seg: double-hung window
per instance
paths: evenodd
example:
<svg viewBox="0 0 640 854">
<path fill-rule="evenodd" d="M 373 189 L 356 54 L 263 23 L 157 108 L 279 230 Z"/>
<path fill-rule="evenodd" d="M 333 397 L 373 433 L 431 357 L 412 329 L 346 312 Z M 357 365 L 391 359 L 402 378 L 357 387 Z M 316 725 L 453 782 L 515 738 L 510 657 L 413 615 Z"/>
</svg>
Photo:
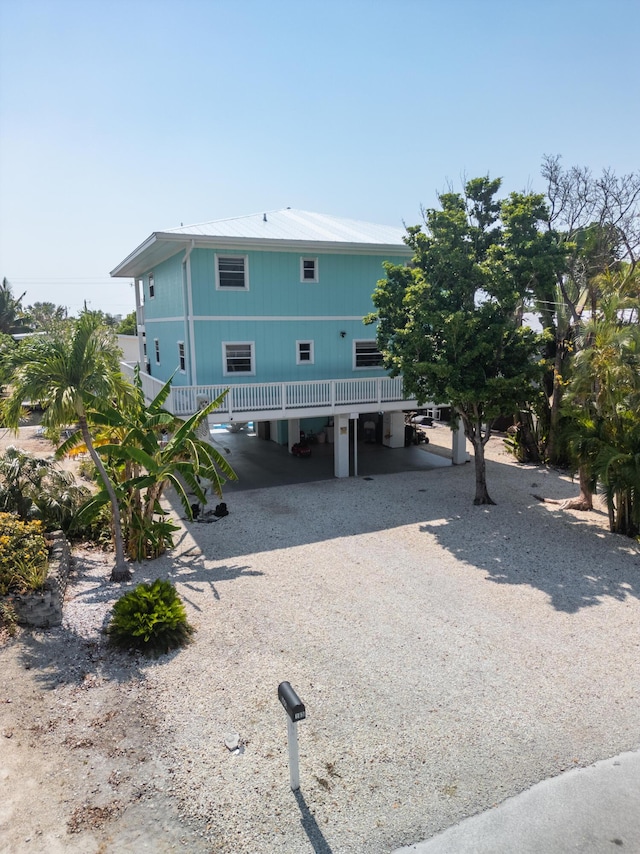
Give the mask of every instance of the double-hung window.
<svg viewBox="0 0 640 854">
<path fill-rule="evenodd" d="M 296 341 L 296 364 L 314 364 L 314 341 Z"/>
<path fill-rule="evenodd" d="M 216 254 L 215 263 L 216 289 L 221 290 L 249 290 L 248 265 L 248 260 L 247 256 L 239 255 L 230 255 L 228 256 Z"/>
<path fill-rule="evenodd" d="M 149 298 L 151 299 L 155 297 L 155 285 L 154 276 L 152 272 L 148 278 L 148 286 Z"/>
<path fill-rule="evenodd" d="M 317 283 L 319 281 L 318 272 L 318 258 L 314 257 L 300 257 L 300 278 L 301 282 Z"/>
<path fill-rule="evenodd" d="M 156 364 L 160 364 L 160 350 L 159 339 L 155 338 L 154 340 L 154 344 L 155 360 Z"/>
<path fill-rule="evenodd" d="M 179 368 L 180 372 L 184 373 L 186 370 L 185 345 L 183 341 L 178 341 L 178 346 Z"/>
<path fill-rule="evenodd" d="M 375 340 L 356 340 L 354 343 L 354 369 L 379 368 L 382 364 L 382 355 L 377 348 L 377 344 Z"/>
<path fill-rule="evenodd" d="M 223 342 L 223 373 L 225 376 L 230 375 L 255 375 L 254 345 L 254 342 Z"/>
</svg>

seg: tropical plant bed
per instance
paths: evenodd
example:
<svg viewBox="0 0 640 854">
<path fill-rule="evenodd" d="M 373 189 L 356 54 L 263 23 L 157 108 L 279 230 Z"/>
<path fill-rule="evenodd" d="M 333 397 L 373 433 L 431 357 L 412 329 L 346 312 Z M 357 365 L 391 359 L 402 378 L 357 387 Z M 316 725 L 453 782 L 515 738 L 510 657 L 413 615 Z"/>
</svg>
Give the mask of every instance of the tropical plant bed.
<svg viewBox="0 0 640 854">
<path fill-rule="evenodd" d="M 50 544 L 47 575 L 41 588 L 36 591 L 21 593 L 10 592 L 1 598 L 5 608 L 11 612 L 13 620 L 18 624 L 40 628 L 45 628 L 62 624 L 63 600 L 67 585 L 71 560 L 70 545 L 61 531 L 46 535 Z"/>
</svg>

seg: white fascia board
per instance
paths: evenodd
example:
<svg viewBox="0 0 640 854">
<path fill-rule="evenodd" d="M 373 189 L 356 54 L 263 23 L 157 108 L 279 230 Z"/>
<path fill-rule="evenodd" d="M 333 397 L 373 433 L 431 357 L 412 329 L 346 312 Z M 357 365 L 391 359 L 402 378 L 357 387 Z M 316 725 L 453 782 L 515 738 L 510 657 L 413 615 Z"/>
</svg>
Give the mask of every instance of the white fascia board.
<svg viewBox="0 0 640 854">
<path fill-rule="evenodd" d="M 196 248 L 212 248 L 235 249 L 243 251 L 254 250 L 296 252 L 303 254 L 312 254 L 320 252 L 338 254 L 372 254 L 413 256 L 413 251 L 407 245 L 393 244 L 361 243 L 351 243 L 336 241 L 319 241 L 226 237 L 191 235 L 190 239 L 194 239 Z M 162 239 L 176 236 L 158 233 L 158 238 Z"/>
</svg>

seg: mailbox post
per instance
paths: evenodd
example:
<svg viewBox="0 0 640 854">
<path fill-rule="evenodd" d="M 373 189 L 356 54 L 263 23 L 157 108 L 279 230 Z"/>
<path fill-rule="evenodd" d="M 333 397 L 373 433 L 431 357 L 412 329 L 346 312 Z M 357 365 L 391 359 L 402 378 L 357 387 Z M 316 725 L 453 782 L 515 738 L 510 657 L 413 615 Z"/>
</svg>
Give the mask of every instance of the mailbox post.
<svg viewBox="0 0 640 854">
<path fill-rule="evenodd" d="M 304 705 L 289 682 L 281 682 L 278 687 L 278 697 L 287 714 L 287 721 L 290 781 L 291 790 L 295 791 L 300 788 L 299 779 L 299 760 L 297 730 L 297 722 L 306 718 L 306 711 Z"/>
</svg>

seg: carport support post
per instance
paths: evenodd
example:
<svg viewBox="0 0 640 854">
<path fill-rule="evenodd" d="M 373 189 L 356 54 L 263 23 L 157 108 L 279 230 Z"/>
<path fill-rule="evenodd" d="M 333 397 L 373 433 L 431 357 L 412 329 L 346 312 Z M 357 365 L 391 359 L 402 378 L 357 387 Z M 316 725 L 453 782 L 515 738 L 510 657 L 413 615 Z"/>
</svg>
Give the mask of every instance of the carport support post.
<svg viewBox="0 0 640 854">
<path fill-rule="evenodd" d="M 353 476 L 356 477 L 358 476 L 358 466 L 357 443 L 358 427 L 359 417 L 358 413 L 351 413 L 350 418 L 353 422 L 353 451 L 354 469 Z"/>
<path fill-rule="evenodd" d="M 466 450 L 466 436 L 459 418 L 452 430 L 452 461 L 453 465 L 458 465 L 463 464 L 469 461 L 470 457 Z"/>
<path fill-rule="evenodd" d="M 348 414 L 340 414 L 334 417 L 334 474 L 336 478 L 349 477 L 349 418 Z"/>
<path fill-rule="evenodd" d="M 287 715 L 288 744 L 289 754 L 290 785 L 293 792 L 300 788 L 299 775 L 299 756 L 297 732 L 297 723 L 293 721 Z"/>
<path fill-rule="evenodd" d="M 288 419 L 288 445 L 289 453 L 291 453 L 292 446 L 300 441 L 300 419 Z"/>
</svg>

